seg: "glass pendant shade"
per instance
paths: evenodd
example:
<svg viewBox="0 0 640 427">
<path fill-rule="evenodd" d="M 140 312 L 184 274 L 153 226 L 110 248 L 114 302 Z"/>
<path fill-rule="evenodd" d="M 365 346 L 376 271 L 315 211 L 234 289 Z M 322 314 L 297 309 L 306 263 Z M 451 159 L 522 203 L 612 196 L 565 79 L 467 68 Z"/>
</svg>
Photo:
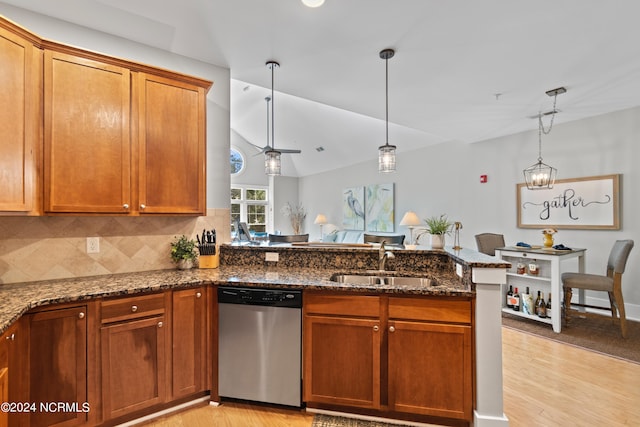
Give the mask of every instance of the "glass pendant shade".
<svg viewBox="0 0 640 427">
<path fill-rule="evenodd" d="M 265 153 L 265 173 L 268 175 L 273 175 L 273 176 L 281 174 L 281 153 L 276 150 L 267 150 Z"/>
<path fill-rule="evenodd" d="M 385 144 L 385 145 L 379 147 L 379 172 L 384 173 L 396 172 L 396 146 L 394 145 Z"/>
<path fill-rule="evenodd" d="M 523 171 L 526 184 L 528 189 L 534 190 L 537 189 L 549 189 L 553 188 L 556 179 L 557 169 L 542 162 L 540 158 L 537 163 L 530 166 Z"/>
</svg>

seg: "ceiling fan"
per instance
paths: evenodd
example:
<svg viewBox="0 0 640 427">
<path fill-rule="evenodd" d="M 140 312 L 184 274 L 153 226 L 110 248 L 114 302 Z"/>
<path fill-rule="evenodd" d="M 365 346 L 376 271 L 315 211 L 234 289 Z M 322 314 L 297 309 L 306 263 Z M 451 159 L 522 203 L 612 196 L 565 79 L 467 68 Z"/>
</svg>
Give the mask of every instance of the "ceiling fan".
<svg viewBox="0 0 640 427">
<path fill-rule="evenodd" d="M 269 132 L 269 123 L 270 117 L 269 108 L 269 104 L 272 98 L 268 96 L 264 98 L 267 103 L 267 146 L 261 147 L 248 141 L 247 142 L 251 145 L 255 147 L 260 151 L 256 155 L 260 155 L 270 150 L 275 149 L 270 145 L 269 140 L 270 136 Z M 278 148 L 277 151 L 284 153 L 293 154 L 297 154 L 301 153 L 301 149 L 286 149 Z M 273 141 L 270 143 L 273 144 Z"/>
</svg>

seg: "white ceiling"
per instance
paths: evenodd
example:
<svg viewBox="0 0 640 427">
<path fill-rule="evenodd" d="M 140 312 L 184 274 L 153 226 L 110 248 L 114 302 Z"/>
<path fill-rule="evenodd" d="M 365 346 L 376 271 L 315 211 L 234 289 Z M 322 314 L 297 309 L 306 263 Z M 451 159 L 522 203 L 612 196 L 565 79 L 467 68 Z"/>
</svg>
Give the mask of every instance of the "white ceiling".
<svg viewBox="0 0 640 427">
<path fill-rule="evenodd" d="M 2 2 L 231 69 L 231 129 L 257 146 L 266 145 L 266 97 L 270 92 L 271 73 L 264 63 L 274 59 L 282 65 L 275 72 L 275 148 L 300 148 L 303 154 L 289 155 L 294 163 L 284 174 L 303 176 L 374 158 L 385 139 L 385 67 L 378 51 L 390 47 L 397 51 L 389 62 L 389 139 L 401 152 L 448 141 L 474 142 L 537 128 L 537 121 L 530 117 L 551 109 L 553 100 L 545 92 L 563 85 L 569 92 L 558 97 L 556 124 L 636 106 L 640 103 L 640 2 L 634 0 L 603 1 L 599 0 L 327 0 L 321 8 L 309 9 L 298 0 L 4 0 Z M 320 145 L 326 149 L 320 153 L 314 149 Z"/>
</svg>

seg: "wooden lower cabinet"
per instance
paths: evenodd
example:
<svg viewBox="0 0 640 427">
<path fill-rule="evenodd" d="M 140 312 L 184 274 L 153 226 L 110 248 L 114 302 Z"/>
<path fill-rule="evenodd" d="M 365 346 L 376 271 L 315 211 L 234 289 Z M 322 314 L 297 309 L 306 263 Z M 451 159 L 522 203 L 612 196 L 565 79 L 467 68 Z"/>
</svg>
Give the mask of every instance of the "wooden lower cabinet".
<svg viewBox="0 0 640 427">
<path fill-rule="evenodd" d="M 321 293 L 309 293 L 305 295 L 304 320 L 304 399 L 309 406 L 329 406 L 361 408 L 377 411 L 378 415 L 403 414 L 471 421 L 473 402 L 472 315 L 473 300 L 442 297 L 402 297 L 345 295 Z"/>
<path fill-rule="evenodd" d="M 88 361 L 88 305 L 62 307 L 28 314 L 24 323 L 28 334 L 28 403 L 38 406 L 27 414 L 29 420 L 27 425 L 36 426 L 73 426 L 93 424 L 92 419 L 91 405 L 95 403 L 91 401 L 88 391 L 89 366 Z"/>
<path fill-rule="evenodd" d="M 172 298 L 172 398 L 175 399 L 206 390 L 206 341 L 206 305 L 207 301 L 205 287 L 173 291 Z"/>
<path fill-rule="evenodd" d="M 103 302 L 102 307 L 103 316 L 102 320 L 103 324 L 100 330 L 102 378 L 102 403 L 104 420 L 112 420 L 134 412 L 166 402 L 167 396 L 166 388 L 167 380 L 167 330 L 164 309 L 158 314 L 155 298 L 163 303 L 164 297 L 161 293 L 154 298 L 135 297 Z M 105 317 L 105 313 L 117 312 L 128 307 L 132 318 L 114 323 L 104 323 L 110 320 Z M 153 306 L 153 310 L 145 310 L 145 304 Z"/>
<path fill-rule="evenodd" d="M 9 394 L 9 353 L 12 342 L 15 338 L 15 332 L 12 328 L 0 336 L 0 403 L 11 402 L 11 398 Z M 0 427 L 6 427 L 10 426 L 9 421 L 9 411 L 5 410 L 0 410 Z"/>
</svg>

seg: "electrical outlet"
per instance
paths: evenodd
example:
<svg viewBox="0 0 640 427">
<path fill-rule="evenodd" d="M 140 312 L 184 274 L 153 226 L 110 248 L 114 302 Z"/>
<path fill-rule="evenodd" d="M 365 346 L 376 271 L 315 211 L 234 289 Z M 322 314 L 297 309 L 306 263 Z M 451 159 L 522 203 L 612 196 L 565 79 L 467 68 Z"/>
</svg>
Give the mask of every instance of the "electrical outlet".
<svg viewBox="0 0 640 427">
<path fill-rule="evenodd" d="M 456 264 L 456 274 L 460 277 L 464 276 L 463 275 L 463 268 L 461 264 L 457 263 Z"/>
<path fill-rule="evenodd" d="M 100 242 L 99 237 L 87 237 L 86 244 L 86 250 L 88 254 L 95 254 L 100 252 Z"/>
<path fill-rule="evenodd" d="M 277 252 L 266 252 L 265 255 L 265 261 L 272 262 L 278 262 L 279 260 L 279 253 Z"/>
</svg>

